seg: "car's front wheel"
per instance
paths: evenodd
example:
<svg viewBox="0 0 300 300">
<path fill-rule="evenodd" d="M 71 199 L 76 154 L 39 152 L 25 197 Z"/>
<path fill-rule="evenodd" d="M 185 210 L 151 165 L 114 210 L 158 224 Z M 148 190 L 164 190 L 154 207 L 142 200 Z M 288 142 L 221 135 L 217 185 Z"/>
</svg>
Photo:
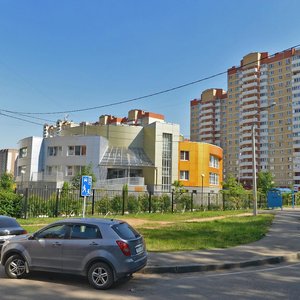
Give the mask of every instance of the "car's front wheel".
<svg viewBox="0 0 300 300">
<path fill-rule="evenodd" d="M 26 263 L 24 258 L 18 255 L 11 255 L 7 260 L 5 264 L 5 269 L 6 275 L 10 278 L 11 278 L 15 279 L 24 277 L 26 274 Z"/>
<path fill-rule="evenodd" d="M 89 268 L 88 273 L 88 280 L 91 285 L 92 286 L 96 289 L 100 289 L 102 290 L 110 288 L 114 282 L 114 279 L 112 269 L 105 263 L 99 262 L 94 264 Z"/>
</svg>

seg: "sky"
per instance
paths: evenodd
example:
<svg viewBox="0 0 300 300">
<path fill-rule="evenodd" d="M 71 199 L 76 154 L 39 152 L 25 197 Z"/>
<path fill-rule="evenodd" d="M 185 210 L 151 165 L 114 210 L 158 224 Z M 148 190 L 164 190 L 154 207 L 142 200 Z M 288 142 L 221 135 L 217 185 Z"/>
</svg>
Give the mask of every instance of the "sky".
<svg viewBox="0 0 300 300">
<path fill-rule="evenodd" d="M 190 115 L 190 101 L 199 97 L 204 90 L 210 88 L 220 88 L 227 89 L 227 78 L 226 73 L 208 80 L 200 80 L 216 74 L 226 72 L 230 67 L 239 65 L 242 57 L 251 52 L 266 52 L 272 54 L 300 44 L 300 0 L 210 0 L 87 0 L 0 0 L 0 149 L 18 148 L 18 141 L 29 136 L 42 136 L 44 123 L 53 124 L 59 119 L 66 119 L 76 122 L 96 122 L 101 115 L 108 114 L 124 118 L 130 109 L 138 109 L 163 114 L 167 122 L 180 124 L 180 131 L 187 138 L 189 137 Z M 117 105 L 116 103 L 141 97 L 199 80 L 198 83 L 158 95 Z"/>
</svg>

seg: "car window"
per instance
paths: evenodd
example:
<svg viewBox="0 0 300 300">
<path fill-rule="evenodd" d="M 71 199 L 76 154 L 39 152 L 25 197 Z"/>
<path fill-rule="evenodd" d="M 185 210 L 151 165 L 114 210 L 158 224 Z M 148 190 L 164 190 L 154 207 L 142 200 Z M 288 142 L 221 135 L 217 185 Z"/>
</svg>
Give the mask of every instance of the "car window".
<svg viewBox="0 0 300 300">
<path fill-rule="evenodd" d="M 40 238 L 49 239 L 64 239 L 69 231 L 69 227 L 66 225 L 56 225 L 42 231 L 38 233 L 36 237 L 42 239 Z"/>
<path fill-rule="evenodd" d="M 11 218 L 0 218 L 0 228 L 14 227 L 18 227 L 20 226 L 15 219 Z"/>
<path fill-rule="evenodd" d="M 77 225 L 73 225 L 71 232 L 71 239 L 92 239 L 101 238 L 101 234 L 99 229 L 97 226 L 91 225 L 75 224 Z"/>
<path fill-rule="evenodd" d="M 123 239 L 131 239 L 136 238 L 140 236 L 139 233 L 128 224 L 126 223 L 122 223 L 112 226 L 113 230 Z"/>
</svg>

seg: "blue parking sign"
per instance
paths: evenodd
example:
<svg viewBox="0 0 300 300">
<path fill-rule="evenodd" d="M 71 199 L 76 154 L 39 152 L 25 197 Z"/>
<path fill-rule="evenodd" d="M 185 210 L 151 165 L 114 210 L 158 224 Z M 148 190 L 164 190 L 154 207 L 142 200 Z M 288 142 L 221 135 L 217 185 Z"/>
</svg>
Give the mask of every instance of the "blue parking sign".
<svg viewBox="0 0 300 300">
<path fill-rule="evenodd" d="M 81 195 L 82 197 L 91 196 L 92 192 L 92 176 L 82 176 L 81 181 Z"/>
</svg>

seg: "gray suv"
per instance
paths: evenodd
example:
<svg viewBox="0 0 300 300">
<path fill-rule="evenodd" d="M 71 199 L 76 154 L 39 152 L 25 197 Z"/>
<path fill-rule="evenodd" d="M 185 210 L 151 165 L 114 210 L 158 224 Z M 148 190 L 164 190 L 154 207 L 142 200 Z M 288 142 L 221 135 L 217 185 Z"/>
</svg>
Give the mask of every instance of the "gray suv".
<svg viewBox="0 0 300 300">
<path fill-rule="evenodd" d="M 17 236 L 5 242 L 1 252 L 1 264 L 5 267 L 5 271 L 8 277 L 13 278 L 21 278 L 33 270 L 78 274 L 87 276 L 89 282 L 95 289 L 107 289 L 112 286 L 114 282 L 123 277 L 131 276 L 131 274 L 143 268 L 147 262 L 147 254 L 144 241 L 142 236 L 125 221 L 91 218 L 89 219 L 68 219 L 56 222 L 51 224 L 31 235 L 23 235 Z"/>
</svg>

